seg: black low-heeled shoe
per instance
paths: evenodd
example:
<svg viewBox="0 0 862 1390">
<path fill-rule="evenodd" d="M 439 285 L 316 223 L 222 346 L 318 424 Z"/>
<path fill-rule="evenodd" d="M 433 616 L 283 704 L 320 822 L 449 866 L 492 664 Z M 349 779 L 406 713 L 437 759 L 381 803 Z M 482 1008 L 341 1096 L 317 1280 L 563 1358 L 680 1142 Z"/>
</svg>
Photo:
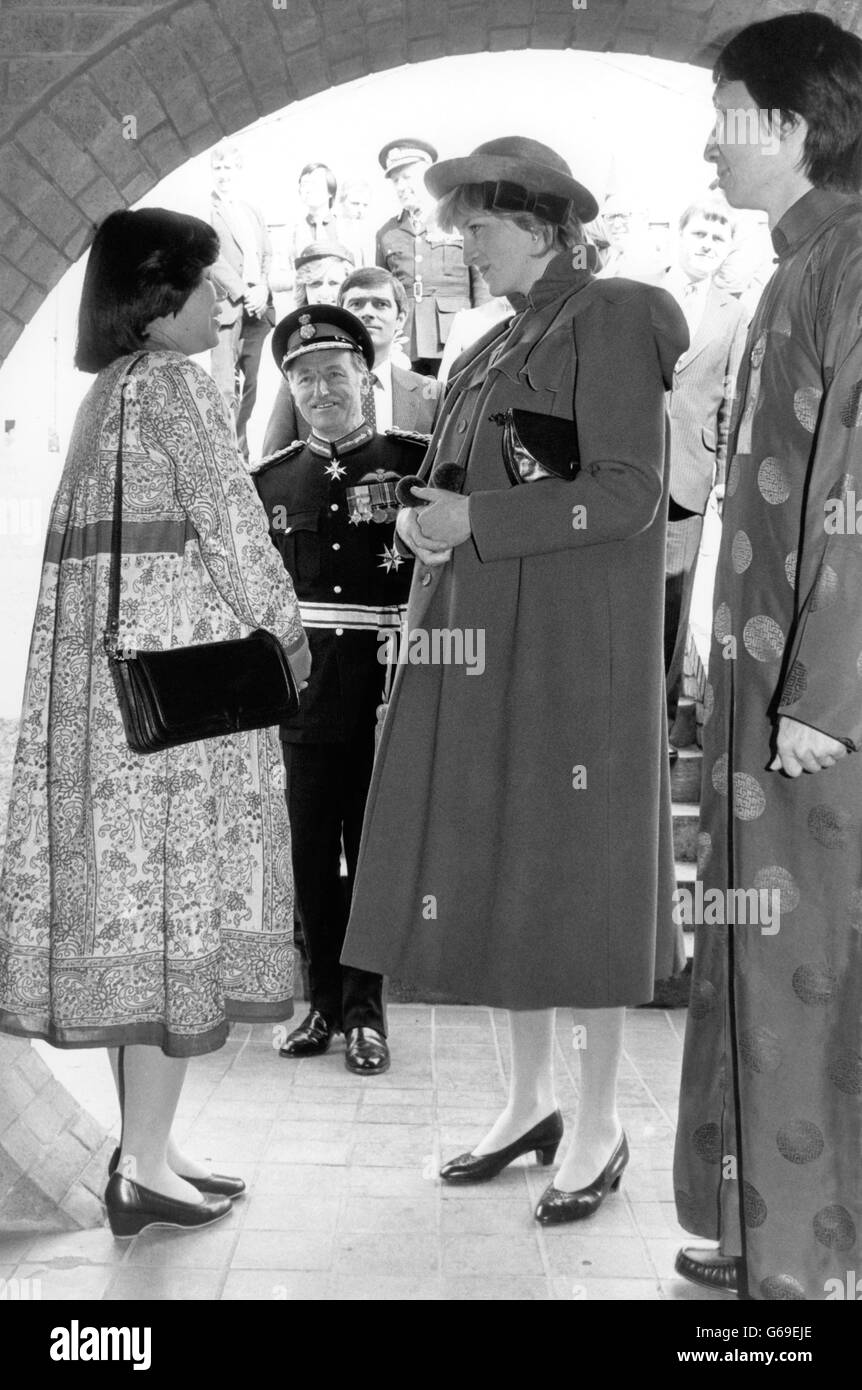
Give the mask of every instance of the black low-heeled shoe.
<svg viewBox="0 0 862 1390">
<path fill-rule="evenodd" d="M 214 1173 L 204 1177 L 193 1177 L 180 1174 L 183 1179 L 204 1195 L 223 1196 L 233 1201 L 246 1191 L 246 1185 L 243 1179 Z M 109 1161 L 108 1168 L 109 1178 L 117 1171 L 120 1155 L 119 1145 L 113 1152 Z"/>
<path fill-rule="evenodd" d="M 187 1203 L 165 1196 L 124 1177 L 116 1171 L 109 1179 L 104 1198 L 109 1224 L 113 1235 L 118 1238 L 131 1238 L 151 1226 L 165 1226 L 190 1230 L 205 1227 L 225 1217 L 232 1209 L 230 1198 L 204 1195 L 200 1203 Z"/>
<path fill-rule="evenodd" d="M 718 1249 L 701 1247 L 685 1247 L 678 1250 L 675 1262 L 675 1270 L 689 1280 L 705 1287 L 731 1293 L 739 1293 L 741 1282 L 742 1259 L 724 1255 Z"/>
<path fill-rule="evenodd" d="M 533 1150 L 543 1166 L 549 1166 L 553 1161 L 563 1135 L 563 1119 L 558 1109 L 518 1139 L 500 1150 L 484 1155 L 465 1153 L 446 1163 L 440 1170 L 440 1177 L 450 1183 L 475 1183 L 487 1181 L 493 1178 L 518 1157 Z"/>
<path fill-rule="evenodd" d="M 617 1190 L 630 1155 L 626 1136 L 624 1132 L 604 1169 L 592 1183 L 580 1189 L 569 1192 L 557 1189 L 552 1182 L 543 1193 L 535 1210 L 535 1219 L 542 1224 L 550 1225 L 576 1221 L 590 1216 L 598 1209 L 609 1192 Z"/>
</svg>

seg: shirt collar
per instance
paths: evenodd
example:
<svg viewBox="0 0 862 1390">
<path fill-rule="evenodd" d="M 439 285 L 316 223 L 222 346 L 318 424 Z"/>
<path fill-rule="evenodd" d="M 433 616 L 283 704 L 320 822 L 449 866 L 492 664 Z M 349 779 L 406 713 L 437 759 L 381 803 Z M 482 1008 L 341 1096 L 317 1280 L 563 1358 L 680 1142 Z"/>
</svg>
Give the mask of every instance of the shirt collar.
<svg viewBox="0 0 862 1390">
<path fill-rule="evenodd" d="M 772 242 L 779 259 L 783 259 L 795 251 L 803 242 L 807 241 L 850 202 L 858 202 L 858 195 L 830 189 L 812 188 L 794 203 L 784 214 L 771 233 Z"/>
<path fill-rule="evenodd" d="M 379 364 L 375 363 L 374 367 L 370 370 L 383 390 L 391 389 L 392 375 L 392 367 L 391 360 L 387 358 L 385 362 Z"/>
<path fill-rule="evenodd" d="M 308 446 L 312 452 L 328 459 L 337 458 L 360 447 L 373 437 L 374 431 L 367 423 L 363 422 L 353 431 L 339 440 L 330 442 L 320 438 L 312 432 L 308 439 Z"/>
</svg>

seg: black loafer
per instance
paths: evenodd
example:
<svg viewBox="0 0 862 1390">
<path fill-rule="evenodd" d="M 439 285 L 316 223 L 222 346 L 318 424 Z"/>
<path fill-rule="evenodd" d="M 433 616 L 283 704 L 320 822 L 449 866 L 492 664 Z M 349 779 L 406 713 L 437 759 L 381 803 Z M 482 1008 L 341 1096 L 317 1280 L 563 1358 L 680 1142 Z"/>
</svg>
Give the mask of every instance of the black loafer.
<svg viewBox="0 0 862 1390">
<path fill-rule="evenodd" d="M 617 1190 L 625 1167 L 629 1160 L 629 1151 L 625 1133 L 623 1133 L 606 1166 L 592 1183 L 574 1191 L 563 1191 L 550 1184 L 541 1197 L 535 1211 L 535 1219 L 544 1225 L 562 1224 L 583 1219 L 593 1214 L 600 1206 L 609 1192 Z"/>
<path fill-rule="evenodd" d="M 183 1179 L 204 1195 L 224 1196 L 234 1200 L 243 1194 L 246 1190 L 246 1184 L 242 1179 L 214 1173 L 203 1177 L 193 1177 L 180 1174 Z M 119 1164 L 120 1148 L 116 1147 L 109 1160 L 108 1169 L 109 1178 L 115 1173 Z"/>
<path fill-rule="evenodd" d="M 477 1183 L 491 1180 L 518 1157 L 534 1150 L 537 1158 L 543 1166 L 549 1166 L 553 1161 L 563 1135 L 563 1119 L 558 1109 L 510 1144 L 497 1151 L 478 1156 L 470 1152 L 462 1154 L 444 1164 L 440 1171 L 440 1177 L 450 1183 Z"/>
<path fill-rule="evenodd" d="M 279 1057 L 297 1058 L 321 1055 L 328 1051 L 334 1034 L 336 1030 L 325 1016 L 316 1009 L 312 1009 L 300 1025 L 290 1033 L 279 1051 Z"/>
<path fill-rule="evenodd" d="M 721 1254 L 717 1248 L 685 1247 L 678 1251 L 675 1261 L 675 1268 L 678 1273 L 691 1281 L 708 1288 L 734 1293 L 739 1292 L 742 1261 L 737 1258 Z"/>
<path fill-rule="evenodd" d="M 232 1209 L 230 1198 L 204 1195 L 200 1203 L 187 1203 L 170 1198 L 123 1177 L 116 1171 L 109 1179 L 104 1198 L 111 1231 L 117 1238 L 131 1238 L 150 1226 L 165 1226 L 186 1229 L 197 1229 L 210 1225 L 226 1216 Z"/>
<path fill-rule="evenodd" d="M 374 1075 L 384 1073 L 390 1066 L 390 1054 L 386 1038 L 374 1028 L 360 1026 L 349 1030 L 346 1037 L 345 1066 L 352 1072 L 362 1075 Z"/>
</svg>

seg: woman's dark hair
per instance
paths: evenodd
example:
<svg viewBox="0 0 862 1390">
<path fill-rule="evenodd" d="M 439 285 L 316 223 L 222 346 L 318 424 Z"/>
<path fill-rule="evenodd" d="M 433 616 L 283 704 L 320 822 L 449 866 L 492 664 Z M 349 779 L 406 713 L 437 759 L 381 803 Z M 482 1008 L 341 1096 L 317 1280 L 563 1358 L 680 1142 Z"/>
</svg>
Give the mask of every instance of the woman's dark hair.
<svg viewBox="0 0 862 1390">
<path fill-rule="evenodd" d="M 862 40 L 824 16 L 811 13 L 797 13 L 751 24 L 730 40 L 719 56 L 712 75 L 715 82 L 742 82 L 761 111 L 780 110 L 782 124 L 792 123 L 795 116 L 802 116 L 808 124 L 802 169 L 814 186 L 858 193 L 862 184 Z"/>
<path fill-rule="evenodd" d="M 108 215 L 98 228 L 88 257 L 79 312 L 75 366 L 83 372 L 98 372 L 118 358 L 146 346 L 145 332 L 152 319 L 178 312 L 199 283 L 205 269 L 217 260 L 220 242 L 212 227 L 198 218 L 158 208 L 118 211 Z"/>
<path fill-rule="evenodd" d="M 326 181 L 329 197 L 329 203 L 330 209 L 334 204 L 338 186 L 336 177 L 332 170 L 326 164 L 319 162 L 312 162 L 303 167 L 299 175 L 298 184 L 308 175 L 318 170 L 324 170 L 326 177 Z"/>
</svg>

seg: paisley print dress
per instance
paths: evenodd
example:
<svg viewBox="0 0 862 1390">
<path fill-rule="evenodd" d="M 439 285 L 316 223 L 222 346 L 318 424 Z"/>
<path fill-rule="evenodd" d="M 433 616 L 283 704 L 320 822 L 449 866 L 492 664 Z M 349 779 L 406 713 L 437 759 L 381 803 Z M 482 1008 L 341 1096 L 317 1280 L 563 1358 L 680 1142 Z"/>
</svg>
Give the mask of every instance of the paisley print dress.
<svg viewBox="0 0 862 1390">
<path fill-rule="evenodd" d="M 160 1046 L 167 1055 L 190 1056 L 220 1047 L 231 1019 L 280 1020 L 292 1013 L 292 883 L 281 755 L 276 730 L 262 730 L 141 756 L 127 748 L 104 647 L 121 384 L 132 364 L 123 444 L 124 502 L 119 635 L 124 645 L 154 650 L 241 636 L 257 625 L 272 629 L 291 653 L 302 649 L 304 637 L 293 588 L 269 540 L 255 490 L 240 461 L 222 398 L 206 371 L 178 352 L 152 352 L 117 360 L 99 374 L 80 408 L 49 525 L 15 761 L 0 893 L 0 1029 L 67 1047 L 144 1043 Z"/>
</svg>

